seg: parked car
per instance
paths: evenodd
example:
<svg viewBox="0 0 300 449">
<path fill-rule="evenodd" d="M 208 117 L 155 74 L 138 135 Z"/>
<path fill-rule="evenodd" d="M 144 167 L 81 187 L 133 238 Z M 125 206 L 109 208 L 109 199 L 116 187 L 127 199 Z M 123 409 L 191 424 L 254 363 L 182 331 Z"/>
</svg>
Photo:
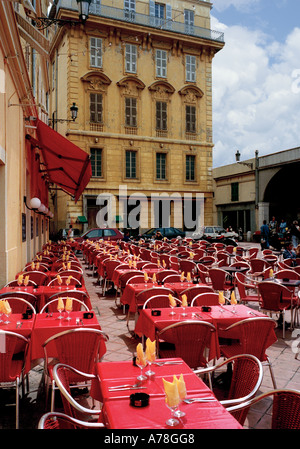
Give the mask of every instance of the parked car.
<svg viewBox="0 0 300 449">
<path fill-rule="evenodd" d="M 139 236 L 146 239 L 152 238 L 155 235 L 157 231 L 160 231 L 163 237 L 165 237 L 169 239 L 180 237 L 184 238 L 185 236 L 185 232 L 177 228 L 171 227 L 167 228 L 151 228 Z"/>
<path fill-rule="evenodd" d="M 192 238 L 196 240 L 198 239 L 202 239 L 210 241 L 218 241 L 222 240 L 224 243 L 228 243 L 231 244 L 237 240 L 239 236 L 236 232 L 232 231 L 226 231 L 223 227 L 219 226 L 205 226 L 200 232 L 196 232 L 192 234 Z"/>
<path fill-rule="evenodd" d="M 67 228 L 62 228 L 64 229 L 60 229 L 57 234 L 57 240 L 66 240 L 67 238 L 68 233 L 69 229 Z M 79 237 L 81 233 L 81 230 L 77 229 L 78 228 L 73 228 L 73 236 L 75 237 Z"/>
<path fill-rule="evenodd" d="M 123 239 L 123 234 L 119 229 L 115 228 L 94 228 L 89 230 L 84 233 L 79 237 L 75 237 L 74 240 L 77 242 L 81 242 L 88 239 L 89 240 L 93 241 L 101 239 L 106 240 L 119 240 Z"/>
</svg>

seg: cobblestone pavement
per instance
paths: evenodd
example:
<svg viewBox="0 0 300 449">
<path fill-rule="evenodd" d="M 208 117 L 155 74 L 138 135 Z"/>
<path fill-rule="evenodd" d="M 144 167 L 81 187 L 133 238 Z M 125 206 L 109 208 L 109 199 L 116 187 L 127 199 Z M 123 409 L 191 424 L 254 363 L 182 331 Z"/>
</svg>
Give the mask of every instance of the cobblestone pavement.
<svg viewBox="0 0 300 449">
<path fill-rule="evenodd" d="M 92 271 L 82 261 L 86 286 L 91 298 L 92 305 L 103 331 L 109 335 L 109 340 L 106 353 L 103 360 L 105 362 L 120 360 L 131 360 L 135 351 L 137 343 L 141 340 L 131 335 L 127 328 L 122 309 L 116 306 L 114 296 L 102 296 L 102 291 Z M 269 348 L 267 352 L 271 360 L 278 388 L 300 389 L 300 358 L 296 360 L 290 346 L 300 333 L 300 328 L 293 331 L 287 330 L 284 341 L 282 337 L 282 329 L 276 329 L 278 341 Z M 20 400 L 20 429 L 36 429 L 40 417 L 50 408 L 46 408 L 42 382 L 43 365 L 39 364 L 30 371 L 30 391 Z M 272 403 L 272 399 L 266 399 L 250 409 L 244 428 L 266 429 L 270 428 Z M 0 429 L 14 429 L 15 421 L 14 391 L 0 389 Z M 273 389 L 272 383 L 268 367 L 264 367 L 264 375 L 259 394 Z M 242 246 L 256 246 L 252 243 L 243 243 Z M 59 396 L 56 405 L 59 411 Z"/>
</svg>

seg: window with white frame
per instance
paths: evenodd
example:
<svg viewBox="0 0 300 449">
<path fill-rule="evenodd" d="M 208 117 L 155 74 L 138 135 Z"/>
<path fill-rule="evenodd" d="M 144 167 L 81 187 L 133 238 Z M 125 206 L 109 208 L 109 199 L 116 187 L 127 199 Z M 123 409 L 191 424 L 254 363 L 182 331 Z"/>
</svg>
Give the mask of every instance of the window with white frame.
<svg viewBox="0 0 300 449">
<path fill-rule="evenodd" d="M 184 12 L 184 18 L 185 28 L 185 32 L 189 34 L 193 34 L 194 30 L 194 11 L 185 9 Z"/>
<path fill-rule="evenodd" d="M 156 68 L 156 76 L 159 77 L 166 78 L 167 76 L 167 51 L 159 49 L 157 49 L 155 54 Z"/>
<path fill-rule="evenodd" d="M 125 44 L 125 71 L 129 73 L 136 73 L 137 71 L 137 46 L 135 45 L 129 44 Z"/>
<path fill-rule="evenodd" d="M 196 82 L 196 56 L 192 55 L 186 55 L 185 60 L 186 58 L 186 65 L 185 63 L 186 73 L 186 81 L 192 82 Z"/>
<path fill-rule="evenodd" d="M 134 20 L 135 18 L 135 0 L 124 0 L 124 10 L 125 18 L 129 20 Z"/>
<path fill-rule="evenodd" d="M 102 68 L 102 39 L 100 38 L 91 37 L 90 40 L 90 66 L 93 67 Z"/>
</svg>

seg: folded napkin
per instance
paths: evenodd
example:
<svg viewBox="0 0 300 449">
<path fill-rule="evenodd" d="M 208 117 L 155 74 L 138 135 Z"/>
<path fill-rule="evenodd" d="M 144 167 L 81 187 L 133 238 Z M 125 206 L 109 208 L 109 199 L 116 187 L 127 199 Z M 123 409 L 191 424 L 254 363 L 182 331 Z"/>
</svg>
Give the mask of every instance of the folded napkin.
<svg viewBox="0 0 300 449">
<path fill-rule="evenodd" d="M 66 285 L 69 285 L 71 281 L 72 277 L 71 275 L 67 277 L 69 278 L 66 279 Z"/>
<path fill-rule="evenodd" d="M 219 304 L 225 304 L 225 300 L 224 295 L 222 291 L 219 291 Z"/>
<path fill-rule="evenodd" d="M 137 356 L 136 360 L 136 364 L 139 365 L 146 366 L 146 358 L 144 353 L 142 344 L 140 343 L 139 343 L 136 348 Z"/>
<path fill-rule="evenodd" d="M 151 362 L 155 361 L 156 357 L 156 341 L 153 341 L 153 342 L 148 338 L 147 337 L 146 344 L 146 359 L 150 362 Z"/>
<path fill-rule="evenodd" d="M 188 272 L 186 277 L 188 282 L 192 281 L 191 280 L 191 274 L 192 273 Z"/>
<path fill-rule="evenodd" d="M 59 284 L 62 284 L 62 280 L 60 276 L 61 275 L 57 275 L 57 279 Z"/>
<path fill-rule="evenodd" d="M 64 310 L 64 303 L 62 298 L 60 298 L 62 297 L 58 298 L 57 310 L 59 311 L 60 310 Z"/>
<path fill-rule="evenodd" d="M 163 377 L 163 384 L 166 397 L 165 399 L 166 403 L 169 407 L 174 407 L 178 406 L 180 402 L 180 398 L 178 390 L 177 382 L 173 377 L 173 382 L 166 381 Z"/>
<path fill-rule="evenodd" d="M 269 277 L 272 278 L 274 273 L 272 268 L 271 270 L 270 268 L 269 273 Z"/>
<path fill-rule="evenodd" d="M 164 268 L 166 267 L 166 263 L 164 259 L 162 263 L 162 264 Z"/>
<path fill-rule="evenodd" d="M 31 264 L 31 267 L 34 271 L 35 267 L 35 263 L 33 261 Z"/>
<path fill-rule="evenodd" d="M 67 265 L 67 269 L 70 270 L 71 268 L 71 262 L 68 262 Z"/>
<path fill-rule="evenodd" d="M 37 262 L 35 268 L 37 270 L 39 270 L 40 265 L 39 262 Z"/>
<path fill-rule="evenodd" d="M 171 307 L 176 307 L 176 302 L 173 296 L 172 295 L 172 294 L 167 295 L 169 296 L 169 303 Z"/>
<path fill-rule="evenodd" d="M 178 380 L 174 374 L 174 380 L 176 380 L 179 396 L 182 401 L 186 396 L 186 387 L 185 382 L 183 378 L 183 374 L 181 374 Z"/>
<path fill-rule="evenodd" d="M 148 279 L 148 275 L 145 271 L 144 276 L 145 281 L 148 281 L 149 277 Z"/>
<path fill-rule="evenodd" d="M 9 314 L 13 311 L 12 310 L 8 301 L 9 300 L 4 300 L 4 308 L 3 313 L 8 314 Z"/>
<path fill-rule="evenodd" d="M 5 313 L 5 307 L 4 300 L 0 300 L 0 311 L 1 315 L 3 313 Z"/>
<path fill-rule="evenodd" d="M 157 266 L 160 267 L 160 259 L 157 259 Z"/>
<path fill-rule="evenodd" d="M 65 310 L 70 312 L 71 310 L 72 312 L 72 298 L 67 297 L 66 300 Z"/>
<path fill-rule="evenodd" d="M 21 284 L 22 284 L 23 280 L 23 274 L 19 274 L 21 275 L 18 275 L 18 283 Z"/>
<path fill-rule="evenodd" d="M 181 272 L 181 279 L 180 277 L 181 281 L 184 281 L 185 275 L 184 277 L 184 272 Z"/>
<path fill-rule="evenodd" d="M 152 279 L 153 283 L 156 283 L 156 275 L 154 272 L 153 275 Z"/>
<path fill-rule="evenodd" d="M 24 285 L 27 286 L 29 282 L 29 275 L 26 275 L 24 281 Z"/>
<path fill-rule="evenodd" d="M 187 297 L 184 293 L 182 296 L 182 307 L 187 307 L 188 305 L 187 301 Z"/>
<path fill-rule="evenodd" d="M 231 297 L 230 301 L 232 305 L 238 304 L 237 303 L 237 302 L 234 291 L 232 291 L 231 296 Z"/>
</svg>

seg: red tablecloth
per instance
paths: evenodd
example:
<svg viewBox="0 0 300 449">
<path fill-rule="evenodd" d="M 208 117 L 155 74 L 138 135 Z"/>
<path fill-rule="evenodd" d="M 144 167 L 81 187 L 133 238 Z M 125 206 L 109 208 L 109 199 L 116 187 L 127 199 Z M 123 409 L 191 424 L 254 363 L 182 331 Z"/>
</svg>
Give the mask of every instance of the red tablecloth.
<svg viewBox="0 0 300 449">
<path fill-rule="evenodd" d="M 187 281 L 183 282 L 177 282 L 165 283 L 163 287 L 168 288 L 172 290 L 176 293 L 179 298 L 180 296 L 184 290 L 185 290 L 192 287 L 201 286 L 207 287 L 207 284 L 199 283 L 196 284 L 192 282 L 188 282 Z"/>
<path fill-rule="evenodd" d="M 49 316 L 45 313 L 36 315 L 36 318 L 34 326 L 32 330 L 31 338 L 30 355 L 31 361 L 42 358 L 44 358 L 44 351 L 42 347 L 43 344 L 47 339 L 56 334 L 64 331 L 80 327 L 92 328 L 102 330 L 95 315 L 90 319 L 84 319 L 82 311 L 70 313 L 71 319 L 69 322 L 64 319 L 57 319 L 59 313 L 54 313 L 52 317 Z M 51 357 L 55 357 L 56 355 L 55 345 L 52 345 L 47 348 L 48 353 Z M 104 341 L 102 341 L 100 349 L 100 358 L 106 353 L 106 346 Z M 83 324 L 76 324 L 76 318 L 82 319 Z"/>
<path fill-rule="evenodd" d="M 0 295 L 4 293 L 15 293 L 15 296 L 17 296 L 18 291 L 26 291 L 36 296 L 37 300 L 37 312 L 39 312 L 46 303 L 49 298 L 53 295 L 57 293 L 65 293 L 74 290 L 83 292 L 87 293 L 86 287 L 76 288 L 72 286 L 68 287 L 63 285 L 60 289 L 59 286 L 40 286 L 36 288 L 30 287 L 3 287 L 0 291 Z M 92 309 L 92 307 L 89 295 L 87 295 L 84 300 L 89 309 Z"/>
<path fill-rule="evenodd" d="M 162 378 L 172 382 L 174 373 L 178 378 L 182 372 L 187 390 L 187 397 L 214 397 L 212 391 L 192 371 L 185 363 L 177 365 L 151 366 L 156 375 L 151 377 L 142 384 L 146 388 L 142 390 L 127 390 L 115 392 L 108 391 L 109 386 L 131 383 L 133 385 L 141 370 L 130 362 L 104 362 L 96 365 L 96 379 L 93 383 L 91 393 L 95 399 L 103 401 L 103 417 L 107 427 L 113 429 L 133 428 L 156 429 L 169 429 L 165 422 L 172 414 L 165 404 L 165 397 Z M 217 400 L 209 403 L 180 404 L 180 409 L 187 414 L 180 420 L 180 424 L 173 429 L 204 428 L 229 428 L 242 429 L 240 425 Z M 150 394 L 149 405 L 145 407 L 131 407 L 129 395 L 139 391 Z"/>
<path fill-rule="evenodd" d="M 260 317 L 266 317 L 264 314 L 253 310 L 246 306 L 242 305 L 231 306 L 231 305 L 224 306 L 211 306 L 211 312 L 202 312 L 201 307 L 189 307 L 185 309 L 187 316 L 182 317 L 182 308 L 178 307 L 173 310 L 176 311 L 176 315 L 170 316 L 170 308 L 161 309 L 157 309 L 161 311 L 161 316 L 153 316 L 151 313 L 151 309 L 144 309 L 140 311 L 140 314 L 135 327 L 135 333 L 140 336 L 149 337 L 153 342 L 157 330 L 160 330 L 176 322 L 194 319 L 211 322 L 217 329 L 217 338 L 225 337 L 231 339 L 238 339 L 238 329 L 233 329 L 232 331 L 224 333 L 222 330 L 239 321 L 253 317 L 255 317 L 248 312 L 251 312 Z M 210 354 L 210 359 L 220 356 L 218 343 L 215 341 Z M 274 330 L 269 336 L 267 347 L 278 341 Z M 197 313 L 197 317 L 192 316 Z"/>
<path fill-rule="evenodd" d="M 28 339 L 30 339 L 34 325 L 35 319 L 35 315 L 33 315 L 31 319 L 22 319 L 22 314 L 11 314 L 8 320 L 10 321 L 8 324 L 0 323 L 0 330 L 10 331 L 21 335 Z M 25 365 L 25 374 L 30 370 L 30 357 L 29 355 Z M 4 315 L 1 319 L 5 322 L 6 318 Z M 30 342 L 29 344 L 28 355 L 30 351 Z M 21 322 L 21 326 L 16 323 Z"/>
<path fill-rule="evenodd" d="M 136 311 L 137 304 L 136 303 L 136 295 L 144 290 L 152 288 L 160 288 L 165 286 L 155 284 L 154 285 L 152 281 L 150 281 L 146 283 L 134 284 L 127 284 L 122 295 L 120 299 L 121 303 L 129 305 L 129 312 L 135 313 Z"/>
</svg>

